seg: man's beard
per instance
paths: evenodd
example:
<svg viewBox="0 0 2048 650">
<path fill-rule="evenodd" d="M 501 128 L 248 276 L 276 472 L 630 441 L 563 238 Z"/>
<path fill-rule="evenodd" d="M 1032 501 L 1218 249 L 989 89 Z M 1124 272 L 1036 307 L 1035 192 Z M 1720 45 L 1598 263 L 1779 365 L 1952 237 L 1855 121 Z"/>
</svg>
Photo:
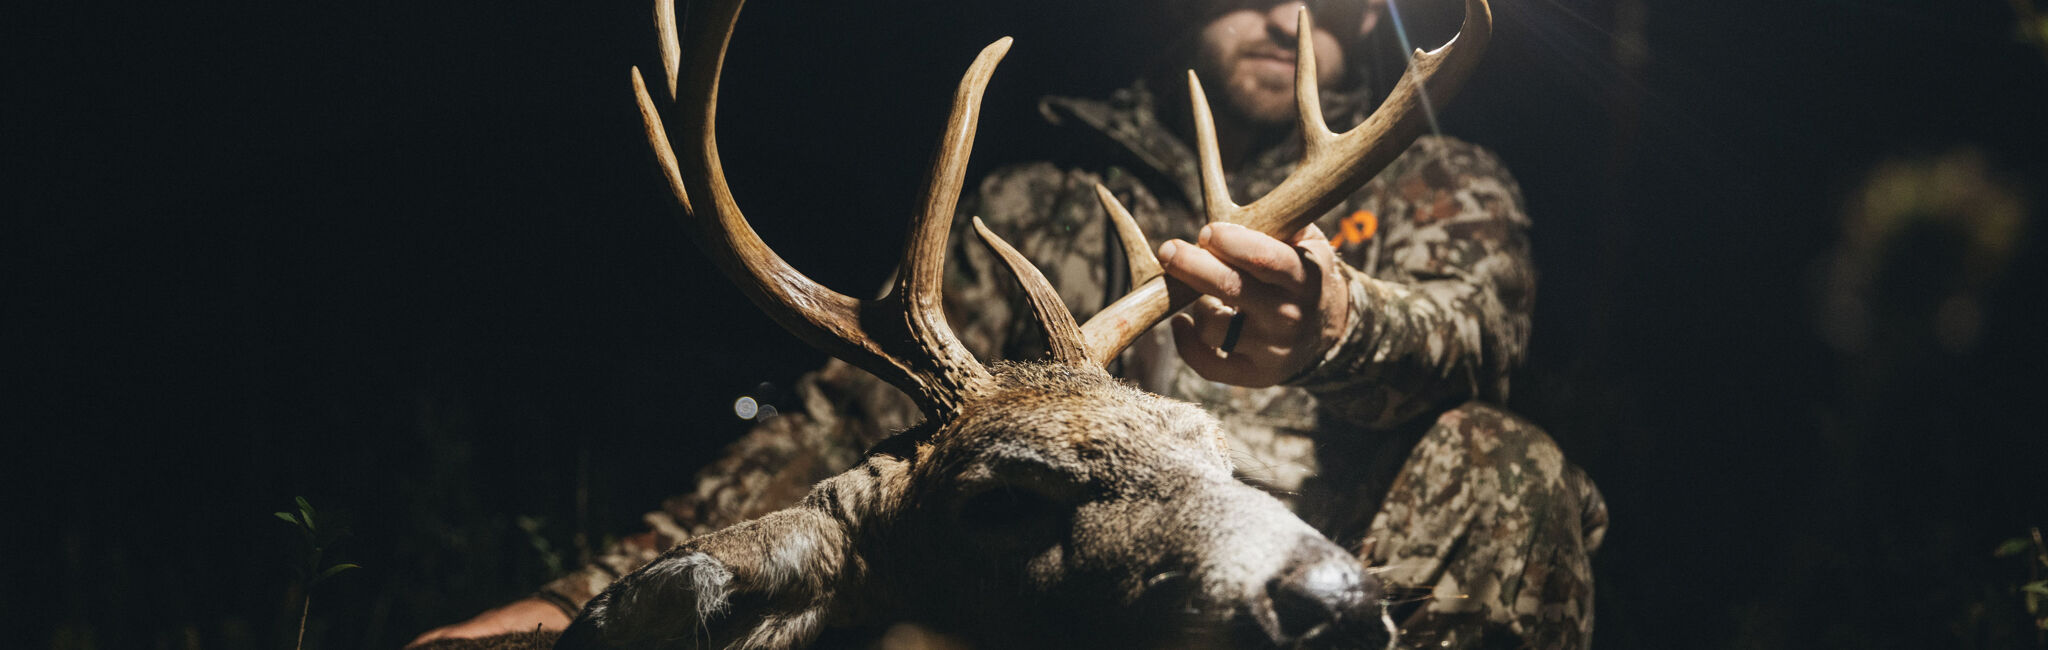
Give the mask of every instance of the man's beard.
<svg viewBox="0 0 2048 650">
<path fill-rule="evenodd" d="M 1239 67 L 1227 82 L 1224 92 L 1229 111 L 1247 122 L 1260 127 L 1277 127 L 1291 124 L 1297 112 L 1294 97 L 1294 74 L 1290 71 L 1281 72 L 1271 68 L 1260 61 L 1242 59 L 1237 62 Z"/>
<path fill-rule="evenodd" d="M 1245 41 L 1223 55 L 1211 54 L 1202 78 L 1220 81 L 1219 103 L 1213 109 L 1259 128 L 1284 127 L 1293 123 L 1296 113 L 1294 98 L 1294 70 L 1292 66 L 1275 65 L 1271 62 L 1291 57 L 1293 49 L 1279 50 L 1276 44 L 1264 41 Z"/>
</svg>

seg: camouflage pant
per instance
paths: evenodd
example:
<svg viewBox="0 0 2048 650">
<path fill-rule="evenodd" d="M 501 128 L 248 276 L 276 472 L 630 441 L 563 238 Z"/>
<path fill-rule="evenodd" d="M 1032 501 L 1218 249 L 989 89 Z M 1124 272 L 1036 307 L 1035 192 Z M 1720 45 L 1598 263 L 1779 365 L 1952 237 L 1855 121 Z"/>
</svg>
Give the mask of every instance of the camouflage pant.
<svg viewBox="0 0 2048 650">
<path fill-rule="evenodd" d="M 1591 554 L 1604 536 L 1608 512 L 1600 495 L 1580 469 L 1565 462 L 1555 443 L 1536 426 L 1484 403 L 1472 402 L 1442 414 L 1410 445 L 1392 477 L 1373 481 L 1387 485 L 1380 507 L 1363 527 L 1363 512 L 1331 518 L 1332 509 L 1303 515 L 1341 543 L 1352 545 L 1378 572 L 1395 602 L 1390 609 L 1401 624 L 1403 646 L 1419 648 L 1584 648 L 1593 624 Z M 654 530 L 613 544 L 598 561 L 541 589 L 539 595 L 573 612 L 603 587 L 681 540 L 786 507 L 803 493 L 774 486 L 804 486 L 842 471 L 859 457 L 846 438 L 805 435 L 802 428 L 783 429 L 772 424 L 758 428 L 729 449 L 726 457 L 701 473 L 697 493 L 674 498 L 646 518 Z"/>
<path fill-rule="evenodd" d="M 1581 469 L 1566 462 L 1554 442 L 1536 426 L 1486 404 L 1473 402 L 1442 414 L 1421 437 L 1398 472 L 1358 549 L 1390 588 L 1402 632 L 1401 646 L 1419 648 L 1585 648 L 1593 626 L 1593 588 L 1590 557 L 1606 533 L 1607 513 L 1603 498 Z"/>
</svg>

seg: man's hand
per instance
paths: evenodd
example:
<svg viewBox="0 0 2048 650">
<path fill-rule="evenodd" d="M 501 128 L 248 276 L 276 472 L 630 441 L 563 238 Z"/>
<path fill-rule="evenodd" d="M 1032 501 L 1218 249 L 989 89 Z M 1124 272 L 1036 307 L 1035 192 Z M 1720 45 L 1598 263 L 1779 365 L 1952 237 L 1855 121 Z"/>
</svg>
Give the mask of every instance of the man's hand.
<svg viewBox="0 0 2048 650">
<path fill-rule="evenodd" d="M 571 620 L 558 607 L 538 598 L 525 598 L 484 612 L 466 621 L 430 630 L 412 641 L 408 647 L 440 639 L 477 638 L 519 632 L 530 632 L 539 629 L 559 631 L 567 627 Z"/>
<path fill-rule="evenodd" d="M 1161 244 L 1157 254 L 1166 274 L 1184 286 L 1168 283 L 1171 291 L 1193 290 L 1205 295 L 1171 321 L 1181 358 L 1200 375 L 1211 380 L 1246 387 L 1268 387 L 1302 373 L 1342 336 L 1349 319 L 1348 294 L 1331 245 L 1319 228 L 1311 224 L 1286 242 L 1240 226 L 1220 223 L 1204 226 L 1196 245 L 1174 239 Z"/>
</svg>

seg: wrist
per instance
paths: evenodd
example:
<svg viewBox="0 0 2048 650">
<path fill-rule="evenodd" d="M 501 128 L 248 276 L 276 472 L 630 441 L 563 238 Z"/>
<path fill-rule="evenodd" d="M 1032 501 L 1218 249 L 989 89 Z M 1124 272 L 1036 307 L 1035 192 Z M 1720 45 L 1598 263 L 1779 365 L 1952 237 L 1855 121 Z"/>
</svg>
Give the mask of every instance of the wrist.
<svg viewBox="0 0 2048 650">
<path fill-rule="evenodd" d="M 562 615 L 560 621 L 564 627 L 580 613 L 581 605 L 566 596 L 543 589 L 530 596 L 528 600 L 536 600 L 549 606 Z M 546 621 L 542 621 L 543 626 L 546 627 Z"/>
<path fill-rule="evenodd" d="M 1358 320 L 1356 300 L 1352 295 L 1351 268 L 1340 260 L 1334 263 L 1328 272 L 1322 274 L 1323 284 L 1319 297 L 1317 327 L 1309 341 L 1302 348 L 1303 365 L 1278 383 L 1286 385 L 1298 385 L 1321 369 L 1328 363 L 1347 334 L 1353 322 Z"/>
</svg>

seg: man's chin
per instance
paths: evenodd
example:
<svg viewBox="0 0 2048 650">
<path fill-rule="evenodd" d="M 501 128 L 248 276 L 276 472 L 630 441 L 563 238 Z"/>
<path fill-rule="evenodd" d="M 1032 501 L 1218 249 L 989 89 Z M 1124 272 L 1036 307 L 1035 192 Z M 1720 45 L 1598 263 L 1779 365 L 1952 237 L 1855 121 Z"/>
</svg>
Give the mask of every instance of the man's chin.
<svg viewBox="0 0 2048 650">
<path fill-rule="evenodd" d="M 1276 96 L 1268 93 L 1252 97 L 1231 97 L 1230 112 L 1240 118 L 1246 125 L 1261 129 L 1280 128 L 1294 125 L 1297 112 L 1292 94 Z"/>
<path fill-rule="evenodd" d="M 1296 113 L 1292 72 L 1291 67 L 1285 75 L 1257 74 L 1241 74 L 1236 76 L 1226 89 L 1224 100 L 1228 106 L 1218 108 L 1234 114 L 1255 127 L 1279 127 L 1293 124 Z"/>
</svg>

